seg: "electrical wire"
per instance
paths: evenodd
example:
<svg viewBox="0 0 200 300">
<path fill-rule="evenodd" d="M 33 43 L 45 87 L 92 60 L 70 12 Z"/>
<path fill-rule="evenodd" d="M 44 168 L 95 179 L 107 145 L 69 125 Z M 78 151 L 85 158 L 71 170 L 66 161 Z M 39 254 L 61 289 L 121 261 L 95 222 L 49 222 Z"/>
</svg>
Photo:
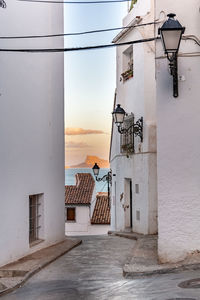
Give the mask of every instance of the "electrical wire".
<svg viewBox="0 0 200 300">
<path fill-rule="evenodd" d="M 24 2 L 33 2 L 37 3 L 58 4 L 100 4 L 113 3 L 124 2 L 128 2 L 132 0 L 107 0 L 103 1 L 99 0 L 95 1 L 51 1 L 45 0 L 47 1 L 43 0 L 19 0 L 17 1 Z"/>
<path fill-rule="evenodd" d="M 56 34 L 42 35 L 36 35 L 18 36 L 0 36 L 0 39 L 27 39 L 44 38 L 58 37 L 69 36 L 74 36 L 90 34 L 105 32 L 120 30 L 127 29 L 131 28 L 130 29 L 137 27 L 146 26 L 154 24 L 156 24 L 156 22 L 148 22 L 150 23 L 139 24 L 131 26 L 117 27 L 105 29 L 94 30 L 81 32 L 67 33 Z"/>
<path fill-rule="evenodd" d="M 122 46 L 148 42 L 154 41 L 161 38 L 157 37 L 154 37 L 152 38 L 144 39 L 127 42 L 116 44 L 111 44 L 101 45 L 91 46 L 72 48 L 66 48 L 42 49 L 4 49 L 0 48 L 0 52 L 10 52 L 35 53 L 44 53 L 63 52 L 70 52 L 88 50 L 101 49 L 105 48 Z"/>
</svg>

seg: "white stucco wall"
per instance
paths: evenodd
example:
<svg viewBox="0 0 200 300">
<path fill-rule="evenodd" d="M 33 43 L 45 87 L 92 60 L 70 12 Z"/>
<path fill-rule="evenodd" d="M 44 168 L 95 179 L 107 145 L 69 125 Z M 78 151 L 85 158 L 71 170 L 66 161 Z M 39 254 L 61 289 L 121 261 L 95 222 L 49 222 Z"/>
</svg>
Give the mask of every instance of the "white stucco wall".
<svg viewBox="0 0 200 300">
<path fill-rule="evenodd" d="M 1 164 L 0 173 L 0 189 L 1 193 L 0 202 L 1 206 L 0 213 L 0 265 L 5 264 L 43 247 L 56 243 L 64 238 L 64 117 L 64 113 L 63 54 L 45 54 L 8 53 L 0 52 L 0 136 L 1 140 L 0 155 Z M 0 29 L 0 36 L 12 35 L 49 34 L 63 32 L 63 9 L 61 5 L 54 6 L 6 0 L 7 9 L 0 9 L 1 24 Z M 44 242 L 30 249 L 29 242 L 29 195 L 43 193 L 43 234 Z M 13 40 L 1 40 L 1 48 L 34 48 L 46 48 L 63 47 L 63 38 L 55 39 Z"/>
<path fill-rule="evenodd" d="M 106 234 L 110 230 L 110 226 L 108 225 L 94 225 L 90 223 L 90 214 L 91 216 L 90 207 L 88 206 L 84 206 L 79 205 L 81 206 L 76 206 L 76 221 L 74 222 L 66 222 L 65 225 L 65 234 L 69 236 L 73 236 L 90 235 L 102 235 Z"/>
<path fill-rule="evenodd" d="M 65 234 L 68 235 L 85 235 L 88 231 L 88 227 L 90 223 L 90 208 L 89 206 L 85 206 L 81 205 L 83 206 L 75 206 L 75 216 L 76 220 L 75 222 L 71 221 L 69 223 L 69 221 L 65 223 Z"/>
<path fill-rule="evenodd" d="M 110 227 L 111 229 L 110 225 L 104 225 L 100 224 L 100 225 L 91 224 L 89 227 L 89 235 L 104 235 L 108 234 L 108 231 L 110 231 Z"/>
<path fill-rule="evenodd" d="M 157 198 L 156 175 L 156 124 L 155 91 L 155 48 L 154 43 L 141 44 L 133 45 L 133 64 L 134 74 L 132 78 L 124 82 L 120 79 L 123 68 L 123 53 L 127 46 L 117 48 L 117 74 L 116 81 L 117 91 L 116 103 L 121 105 L 130 115 L 131 111 L 135 116 L 135 121 L 143 115 L 144 121 L 144 140 L 141 144 L 138 138 L 135 138 L 136 143 L 135 148 L 135 154 L 128 157 L 120 154 L 120 136 L 115 125 L 114 126 L 110 160 L 112 172 L 117 176 L 113 176 L 112 195 L 111 226 L 112 230 L 124 230 L 127 226 L 127 222 L 126 217 L 130 214 L 127 201 L 126 182 L 132 180 L 132 193 L 133 197 L 132 201 L 133 205 L 132 210 L 133 222 L 132 231 L 145 234 L 157 232 Z M 151 22 L 154 18 L 154 10 L 153 1 L 146 2 L 139 0 L 136 5 L 126 17 L 123 21 L 123 25 L 126 26 L 137 16 L 143 17 L 142 23 Z M 145 38 L 154 36 L 154 27 L 152 26 L 132 30 L 118 42 L 123 42 Z M 139 193 L 136 193 L 136 184 L 139 184 Z M 139 221 L 135 216 L 140 213 Z"/>
<path fill-rule="evenodd" d="M 192 56 L 192 53 L 199 52 L 199 46 L 192 41 L 182 41 L 180 49 L 182 56 L 178 58 L 178 74 L 184 76 L 185 81 L 179 81 L 179 97 L 175 99 L 172 95 L 173 91 L 172 86 L 172 77 L 169 75 L 167 59 L 156 59 L 157 75 L 157 98 L 158 148 L 158 214 L 159 234 L 158 245 L 159 257 L 162 262 L 171 261 L 175 262 L 182 259 L 189 253 L 195 250 L 200 250 L 200 217 L 199 213 L 200 209 L 200 132 L 200 113 L 199 92 L 200 56 Z M 159 17 L 160 11 L 176 13 L 177 18 L 182 25 L 186 27 L 185 35 L 195 35 L 199 38 L 200 18 L 199 12 L 200 4 L 199 0 L 184 1 L 184 6 L 181 0 L 174 1 L 170 0 L 164 1 L 156 0 L 156 17 Z M 163 54 L 161 43 L 157 41 L 157 57 Z"/>
</svg>

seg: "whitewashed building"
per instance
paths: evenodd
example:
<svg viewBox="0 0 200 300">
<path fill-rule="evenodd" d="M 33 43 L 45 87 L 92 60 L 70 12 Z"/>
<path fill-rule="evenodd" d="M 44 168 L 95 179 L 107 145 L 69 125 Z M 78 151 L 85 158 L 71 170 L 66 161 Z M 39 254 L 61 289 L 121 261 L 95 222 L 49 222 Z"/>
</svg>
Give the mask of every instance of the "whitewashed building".
<svg viewBox="0 0 200 300">
<path fill-rule="evenodd" d="M 98 193 L 96 196 L 95 182 L 93 176 L 89 173 L 77 173 L 75 177 L 76 177 L 76 185 L 65 185 L 65 202 L 66 216 L 65 231 L 66 235 L 72 236 L 89 235 L 102 235 L 107 234 L 110 229 L 110 210 L 107 193 Z"/>
<path fill-rule="evenodd" d="M 157 199 L 156 176 L 156 100 L 155 96 L 156 92 L 155 71 L 155 42 L 128 45 L 117 47 L 117 52 L 116 56 L 117 64 L 116 89 L 114 108 L 119 103 L 128 114 L 126 118 L 125 125 L 127 128 L 133 121 L 133 116 L 135 122 L 143 116 L 143 143 L 139 137 L 135 137 L 135 146 L 133 139 L 133 134 L 128 135 L 118 133 L 117 127 L 113 123 L 110 156 L 110 162 L 113 176 L 112 189 L 111 230 L 123 231 L 126 230 L 144 234 L 153 234 L 157 232 Z M 123 27 L 132 26 L 141 23 L 145 23 L 154 21 L 154 10 L 150 0 L 148 1 L 139 1 L 123 20 Z M 154 36 L 154 26 L 142 27 L 123 29 L 113 40 L 114 43 L 122 43 Z"/>
<path fill-rule="evenodd" d="M 64 57 L 62 53 L 46 54 L 16 53 L 0 52 L 0 137 L 1 141 L 0 154 L 0 189 L 1 193 L 0 200 L 0 266 L 20 258 L 37 250 L 59 242 L 64 239 L 64 115 Z M 63 32 L 63 9 L 62 5 L 55 6 L 6 0 L 7 9 L 0 8 L 0 17 L 1 21 L 0 36 L 15 36 L 49 34 Z M 33 39 L 1 40 L 1 48 L 13 49 L 26 48 L 46 48 L 63 47 L 63 37 L 55 39 Z"/>
<path fill-rule="evenodd" d="M 136 121 L 142 115 L 144 120 L 143 137 L 143 143 L 136 137 L 135 153 L 126 157 L 126 153 L 120 152 L 120 136 L 115 125 L 113 125 L 110 161 L 113 174 L 112 201 L 112 230 L 124 230 L 129 226 L 134 232 L 147 233 L 155 233 L 157 228 L 156 216 L 158 215 L 158 254 L 161 262 L 176 262 L 184 259 L 187 255 L 200 250 L 200 200 L 200 150 L 199 87 L 200 64 L 199 49 L 200 44 L 199 37 L 200 16 L 198 0 L 185 1 L 184 6 L 181 0 L 174 1 L 170 0 L 162 1 L 156 0 L 148 1 L 138 0 L 133 8 L 123 20 L 123 26 L 153 22 L 157 24 L 122 31 L 114 40 L 115 43 L 154 37 L 158 37 L 158 29 L 167 19 L 167 14 L 175 13 L 180 23 L 185 27 L 185 31 L 178 54 L 178 76 L 179 94 L 178 98 L 173 98 L 173 81 L 169 71 L 169 62 L 166 57 L 160 40 L 149 43 L 142 43 L 137 45 L 118 47 L 117 52 L 117 75 L 115 105 L 120 104 L 128 114 L 133 113 Z M 127 56 L 133 72 L 127 72 Z M 132 186 L 132 197 L 130 197 L 130 186 Z"/>
<path fill-rule="evenodd" d="M 185 29 L 184 37 L 188 39 L 181 41 L 178 59 L 179 95 L 176 99 L 173 96 L 172 77 L 168 71 L 168 63 L 167 59 L 163 57 L 163 50 L 160 40 L 156 44 L 156 77 L 157 129 L 157 149 L 158 157 L 157 161 L 158 177 L 158 223 L 159 227 L 158 246 L 159 256 L 161 261 L 176 261 L 184 259 L 187 255 L 196 250 L 200 250 L 200 146 L 200 98 L 199 94 L 200 90 L 199 84 L 200 80 L 200 10 L 200 4 L 198 0 L 183 1 L 179 0 L 173 1 L 172 0 L 162 1 L 156 0 L 156 18 L 159 18 L 161 11 L 167 13 L 171 12 L 175 13 L 178 20 Z"/>
</svg>

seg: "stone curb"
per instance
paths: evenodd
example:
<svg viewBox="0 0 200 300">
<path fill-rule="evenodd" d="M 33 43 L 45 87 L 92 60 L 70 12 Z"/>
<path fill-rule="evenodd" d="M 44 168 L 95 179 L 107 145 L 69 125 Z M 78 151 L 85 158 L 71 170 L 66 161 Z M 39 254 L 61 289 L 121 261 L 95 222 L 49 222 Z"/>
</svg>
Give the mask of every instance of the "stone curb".
<svg viewBox="0 0 200 300">
<path fill-rule="evenodd" d="M 52 262 L 54 261 L 68 252 L 74 248 L 78 246 L 82 243 L 82 240 L 77 240 L 77 242 L 73 243 L 75 244 L 71 246 L 65 250 L 64 250 L 61 252 L 56 256 L 41 264 L 40 264 L 35 268 L 27 273 L 20 282 L 16 284 L 12 287 L 4 289 L 5 290 L 0 291 L 0 297 L 11 292 L 20 287 L 24 285 L 26 281 L 42 269 L 48 265 Z"/>
<path fill-rule="evenodd" d="M 121 232 L 109 231 L 108 230 L 108 235 L 112 235 L 116 236 L 130 239 L 135 240 L 137 241 L 140 237 L 140 235 L 138 234 L 133 234 Z"/>
<path fill-rule="evenodd" d="M 135 279 L 141 277 L 145 277 L 162 274 L 175 273 L 183 271 L 192 270 L 199 270 L 200 268 L 200 263 L 196 263 L 198 264 L 192 264 L 184 265 L 176 267 L 169 268 L 157 269 L 150 271 L 132 272 L 126 271 L 126 267 L 123 268 L 123 276 L 128 279 Z"/>
<path fill-rule="evenodd" d="M 183 271 L 185 271 L 200 270 L 200 265 L 199 261 L 195 263 L 190 263 L 184 262 L 174 266 L 174 264 L 166 266 L 159 265 L 153 264 L 151 268 L 151 270 L 148 270 L 144 271 L 144 266 L 146 265 L 142 265 L 142 261 L 140 265 L 137 265 L 137 262 L 135 266 L 138 270 L 141 266 L 143 270 L 139 271 L 139 270 L 136 271 L 128 270 L 129 268 L 126 263 L 123 267 L 123 276 L 128 279 L 134 279 L 144 277 L 153 276 L 161 274 L 176 273 Z M 119 232 L 109 231 L 108 234 L 117 236 L 130 239 L 136 240 L 136 243 L 135 248 L 138 246 L 141 251 L 143 247 L 139 244 L 144 238 L 144 240 L 149 237 L 151 238 L 151 235 L 148 235 L 132 234 L 124 232 Z M 148 260 L 148 255 L 146 256 L 147 260 Z"/>
<path fill-rule="evenodd" d="M 127 234 L 115 233 L 115 236 L 117 236 L 129 239 L 136 240 L 137 242 L 138 238 L 139 237 L 128 235 L 129 234 L 125 235 Z"/>
</svg>

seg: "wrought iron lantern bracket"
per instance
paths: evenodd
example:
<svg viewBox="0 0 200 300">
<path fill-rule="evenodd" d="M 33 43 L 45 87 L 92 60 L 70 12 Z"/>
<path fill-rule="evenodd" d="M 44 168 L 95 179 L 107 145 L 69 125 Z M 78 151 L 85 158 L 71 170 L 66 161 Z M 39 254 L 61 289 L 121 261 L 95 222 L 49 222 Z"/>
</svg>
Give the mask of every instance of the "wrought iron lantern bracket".
<svg viewBox="0 0 200 300">
<path fill-rule="evenodd" d="M 109 170 L 111 171 L 107 171 L 109 172 L 102 177 L 100 179 L 97 174 L 96 176 L 95 174 L 95 178 L 97 182 L 104 181 L 102 182 L 107 182 L 108 196 L 108 204 L 109 208 L 111 206 L 110 199 L 110 187 L 112 184 L 112 170 Z M 93 166 L 93 170 L 94 172 L 94 168 Z M 96 162 L 95 165 L 97 165 Z"/>
<path fill-rule="evenodd" d="M 175 98 L 178 97 L 178 70 L 177 57 L 177 53 L 173 53 L 170 57 L 168 53 L 167 56 L 168 61 L 169 59 L 169 65 L 170 73 L 173 77 L 173 95 Z"/>
<path fill-rule="evenodd" d="M 101 181 L 105 182 L 106 181 L 111 184 L 112 182 L 112 171 L 111 170 L 101 178 L 98 178 L 98 176 L 96 176 L 95 175 L 96 181 L 100 182 Z"/>
<path fill-rule="evenodd" d="M 143 117 L 142 117 L 136 121 L 137 122 L 133 124 L 127 128 L 126 128 L 119 126 L 118 127 L 118 131 L 120 134 L 124 134 L 129 132 L 131 128 L 133 128 L 133 132 L 135 136 L 139 136 L 142 143 L 143 141 Z"/>
</svg>

